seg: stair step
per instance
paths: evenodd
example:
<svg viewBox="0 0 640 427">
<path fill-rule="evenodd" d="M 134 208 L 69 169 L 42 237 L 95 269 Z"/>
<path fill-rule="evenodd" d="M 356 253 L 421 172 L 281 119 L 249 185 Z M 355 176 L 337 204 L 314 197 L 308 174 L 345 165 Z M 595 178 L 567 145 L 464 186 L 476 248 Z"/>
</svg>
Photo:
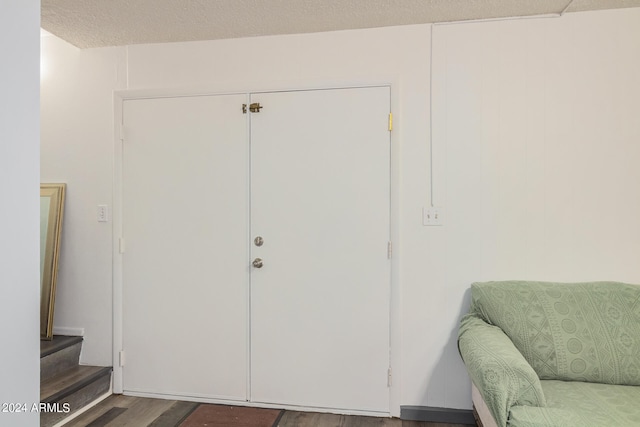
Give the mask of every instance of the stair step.
<svg viewBox="0 0 640 427">
<path fill-rule="evenodd" d="M 110 388 L 112 367 L 75 366 L 60 373 L 41 383 L 40 401 L 53 407 L 53 411 L 45 411 L 40 413 L 40 423 L 41 427 L 51 426 L 108 392 Z M 68 403 L 68 412 L 64 405 Z"/>
<path fill-rule="evenodd" d="M 78 364 L 83 338 L 74 336 L 54 336 L 51 341 L 41 341 L 41 359 L 40 379 L 43 383 L 58 374 L 77 365 Z"/>
<path fill-rule="evenodd" d="M 41 340 L 40 344 L 41 348 L 41 358 L 75 344 L 83 342 L 83 337 L 79 336 L 72 336 L 56 335 L 50 340 Z"/>
</svg>

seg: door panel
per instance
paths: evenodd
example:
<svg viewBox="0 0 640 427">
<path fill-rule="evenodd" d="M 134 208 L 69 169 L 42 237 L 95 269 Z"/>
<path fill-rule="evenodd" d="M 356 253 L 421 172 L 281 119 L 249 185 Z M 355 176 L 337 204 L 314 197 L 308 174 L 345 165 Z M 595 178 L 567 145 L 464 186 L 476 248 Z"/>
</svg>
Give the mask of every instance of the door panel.
<svg viewBox="0 0 640 427">
<path fill-rule="evenodd" d="M 253 94 L 250 102 L 259 102 L 264 108 L 251 116 L 251 240 L 260 235 L 265 240 L 262 246 L 251 245 L 251 258 L 262 258 L 264 266 L 251 269 L 251 400 L 257 402 L 388 412 L 389 322 L 390 264 L 387 258 L 387 244 L 389 240 L 390 154 L 388 123 L 390 96 L 388 87 Z"/>
<path fill-rule="evenodd" d="M 245 400 L 247 379 L 248 219 L 248 147 L 246 119 L 240 108 L 247 96 L 232 95 L 130 100 L 124 101 L 123 188 L 123 232 L 127 248 L 123 256 L 123 338 L 126 361 L 123 371 L 123 391 Z"/>
</svg>

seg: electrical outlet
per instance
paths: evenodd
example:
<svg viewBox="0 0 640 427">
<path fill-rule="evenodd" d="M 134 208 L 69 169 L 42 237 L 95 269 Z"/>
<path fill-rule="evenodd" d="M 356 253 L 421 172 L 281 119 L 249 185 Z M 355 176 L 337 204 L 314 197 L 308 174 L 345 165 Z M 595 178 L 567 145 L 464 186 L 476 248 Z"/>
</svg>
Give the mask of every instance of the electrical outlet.
<svg viewBox="0 0 640 427">
<path fill-rule="evenodd" d="M 423 207 L 423 226 L 439 226 L 443 225 L 444 209 L 437 207 Z"/>
<path fill-rule="evenodd" d="M 106 205 L 98 205 L 97 218 L 98 222 L 108 222 L 108 206 Z"/>
</svg>

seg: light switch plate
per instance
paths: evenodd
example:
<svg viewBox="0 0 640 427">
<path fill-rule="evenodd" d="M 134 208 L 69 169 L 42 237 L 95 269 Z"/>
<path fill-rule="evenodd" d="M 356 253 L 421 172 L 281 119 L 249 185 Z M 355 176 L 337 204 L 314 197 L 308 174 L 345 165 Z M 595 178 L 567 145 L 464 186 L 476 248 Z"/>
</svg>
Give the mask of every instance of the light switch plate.
<svg viewBox="0 0 640 427">
<path fill-rule="evenodd" d="M 98 205 L 97 216 L 98 223 L 99 222 L 108 222 L 108 206 L 106 205 Z"/>
<path fill-rule="evenodd" d="M 423 207 L 423 226 L 439 226 L 443 225 L 444 213 L 444 209 L 439 207 Z"/>
</svg>

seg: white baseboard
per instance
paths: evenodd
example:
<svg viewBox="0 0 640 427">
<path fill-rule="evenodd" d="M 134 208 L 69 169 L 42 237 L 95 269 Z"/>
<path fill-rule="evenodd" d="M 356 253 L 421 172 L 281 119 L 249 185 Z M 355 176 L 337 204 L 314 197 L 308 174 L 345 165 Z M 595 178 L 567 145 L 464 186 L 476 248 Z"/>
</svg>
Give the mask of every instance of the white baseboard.
<svg viewBox="0 0 640 427">
<path fill-rule="evenodd" d="M 84 328 L 63 327 L 59 326 L 54 326 L 53 329 L 53 335 L 75 336 L 84 336 Z"/>
</svg>

